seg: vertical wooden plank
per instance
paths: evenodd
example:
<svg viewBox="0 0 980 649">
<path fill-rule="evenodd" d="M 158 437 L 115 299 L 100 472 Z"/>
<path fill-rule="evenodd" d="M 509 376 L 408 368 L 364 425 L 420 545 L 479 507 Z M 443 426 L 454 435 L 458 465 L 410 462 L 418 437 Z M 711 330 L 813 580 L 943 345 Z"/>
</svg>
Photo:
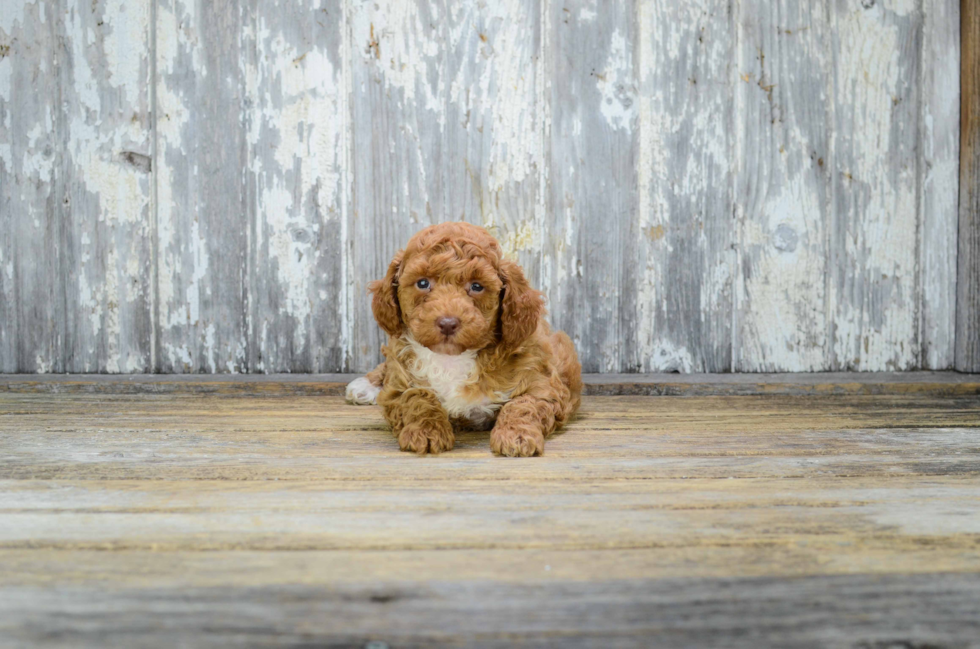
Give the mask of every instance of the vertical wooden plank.
<svg viewBox="0 0 980 649">
<path fill-rule="evenodd" d="M 152 137 L 150 108 L 151 60 L 150 1 L 101 0 L 66 3 L 66 75 L 63 79 L 62 106 L 67 110 L 68 127 L 61 145 L 66 149 L 67 195 L 70 216 L 65 231 L 62 276 L 67 283 L 66 296 L 68 339 L 66 369 L 70 372 L 143 372 L 151 370 L 152 321 L 151 246 L 151 171 Z"/>
<path fill-rule="evenodd" d="M 834 320 L 833 369 L 872 371 L 913 369 L 919 364 L 917 254 L 919 241 L 917 226 L 917 147 L 919 56 L 921 41 L 921 11 L 914 0 L 887 2 L 864 0 L 836 0 L 833 4 L 835 67 L 833 185 L 835 216 L 831 228 L 828 260 L 833 274 L 829 297 Z"/>
<path fill-rule="evenodd" d="M 735 129 L 739 170 L 735 202 L 739 231 L 738 301 L 735 370 L 757 372 L 826 370 L 831 360 L 827 343 L 829 324 L 826 295 L 828 223 L 833 219 L 832 188 L 833 57 L 827 45 L 832 36 L 827 4 L 801 0 L 751 1 L 740 4 L 738 20 L 738 72 L 734 79 L 739 118 Z"/>
<path fill-rule="evenodd" d="M 101 1 L 58 4 L 15 3 L 3 9 L 3 52 L 0 87 L 13 101 L 6 106 L 9 143 L 1 157 L 8 176 L 3 182 L 6 219 L 11 219 L 5 240 L 6 280 L 15 284 L 3 335 L 5 371 L 138 372 L 150 369 L 152 336 L 150 266 L 153 256 L 149 242 L 151 181 L 150 76 L 150 2 Z"/>
<path fill-rule="evenodd" d="M 543 169 L 543 109 L 540 94 L 541 0 L 506 0 L 490 3 L 468 0 L 449 4 L 447 17 L 446 68 L 446 219 L 470 221 L 486 227 L 498 237 L 507 255 L 519 260 L 533 285 L 539 286 L 541 249 L 545 234 L 540 182 Z"/>
<path fill-rule="evenodd" d="M 959 222 L 955 369 L 966 372 L 980 372 L 980 3 L 976 0 L 963 0 L 961 22 L 961 114 Z"/>
<path fill-rule="evenodd" d="M 920 217 L 919 235 L 920 363 L 921 369 L 942 370 L 953 367 L 955 340 L 958 176 L 959 148 L 959 82 L 960 0 L 925 0 L 922 4 L 923 15 L 920 72 L 921 107 L 918 127 L 919 131 Z"/>
<path fill-rule="evenodd" d="M 236 2 L 201 0 L 158 0 L 156 33 L 157 45 L 157 193 L 159 304 L 157 371 L 167 372 L 238 372 L 247 370 L 247 289 L 249 224 L 254 217 L 252 191 L 245 183 L 244 171 L 248 166 L 246 131 L 244 127 L 242 42 L 246 8 Z"/>
<path fill-rule="evenodd" d="M 21 2 L 0 2 L 0 372 L 61 372 L 65 370 L 65 284 L 61 276 L 62 226 L 68 220 L 62 150 L 67 122 L 60 105 L 62 68 L 67 58 L 60 44 L 64 37 L 63 9 L 54 3 Z"/>
<path fill-rule="evenodd" d="M 445 104 L 442 93 L 448 91 L 445 69 L 446 9 L 441 1 L 355 0 L 350 6 L 354 190 L 351 228 L 352 248 L 352 369 L 364 371 L 379 360 L 383 335 L 374 321 L 367 293 L 368 283 L 383 276 L 393 256 L 416 230 L 445 218 L 444 150 Z"/>
<path fill-rule="evenodd" d="M 639 165 L 639 229 L 634 235 L 638 252 L 637 345 L 632 366 L 643 371 L 717 372 L 731 370 L 734 259 L 732 205 L 733 94 L 732 89 L 734 42 L 730 3 L 722 0 L 700 1 L 643 0 L 640 4 L 640 47 L 641 73 Z"/>
<path fill-rule="evenodd" d="M 343 66 L 344 10 L 341 0 L 310 0 L 275 4 L 254 0 L 250 3 L 244 45 L 246 107 L 245 116 L 249 147 L 247 179 L 255 204 L 251 230 L 249 294 L 249 372 L 335 372 L 347 369 L 344 333 L 345 277 L 349 182 L 346 160 L 349 106 Z"/>
<path fill-rule="evenodd" d="M 550 30 L 551 125 L 549 151 L 549 239 L 543 249 L 544 264 L 550 266 L 545 291 L 549 295 L 553 323 L 573 337 L 586 372 L 636 369 L 631 350 L 636 347 L 635 310 L 637 271 L 627 252 L 635 246 L 637 201 L 637 91 L 635 3 L 599 3 L 594 0 L 578 0 L 565 2 L 549 2 L 545 29 Z"/>
</svg>

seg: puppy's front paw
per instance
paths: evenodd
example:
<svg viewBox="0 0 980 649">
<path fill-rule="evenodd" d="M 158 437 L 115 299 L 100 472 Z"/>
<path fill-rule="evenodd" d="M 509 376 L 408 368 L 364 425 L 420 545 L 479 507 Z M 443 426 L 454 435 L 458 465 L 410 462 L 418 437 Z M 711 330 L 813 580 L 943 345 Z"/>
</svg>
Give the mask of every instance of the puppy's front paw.
<svg viewBox="0 0 980 649">
<path fill-rule="evenodd" d="M 428 453 L 436 454 L 453 449 L 454 443 L 454 437 L 451 425 L 447 421 L 446 426 L 426 424 L 406 424 L 398 435 L 398 440 L 401 450 L 414 452 L 420 455 Z"/>
<path fill-rule="evenodd" d="M 374 385 L 366 376 L 357 378 L 347 385 L 345 393 L 347 403 L 357 405 L 373 405 L 377 403 L 377 397 L 381 390 L 380 386 Z"/>
<path fill-rule="evenodd" d="M 543 454 L 544 448 L 544 437 L 541 432 L 527 429 L 494 428 L 491 433 L 491 449 L 495 454 L 513 457 L 529 457 Z"/>
</svg>

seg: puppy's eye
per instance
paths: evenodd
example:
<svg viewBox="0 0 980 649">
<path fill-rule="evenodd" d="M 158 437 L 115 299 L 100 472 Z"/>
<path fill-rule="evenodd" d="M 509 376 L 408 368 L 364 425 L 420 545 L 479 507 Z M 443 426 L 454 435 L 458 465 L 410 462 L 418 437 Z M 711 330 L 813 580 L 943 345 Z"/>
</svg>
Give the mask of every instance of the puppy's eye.
<svg viewBox="0 0 980 649">
<path fill-rule="evenodd" d="M 476 282 L 473 282 L 470 286 L 470 291 L 475 293 L 479 293 L 483 291 L 484 287 L 480 284 Z"/>
<path fill-rule="evenodd" d="M 430 288 L 430 284 L 429 280 L 422 278 L 424 279 L 419 279 L 416 283 L 416 287 L 421 290 L 427 290 Z"/>
</svg>

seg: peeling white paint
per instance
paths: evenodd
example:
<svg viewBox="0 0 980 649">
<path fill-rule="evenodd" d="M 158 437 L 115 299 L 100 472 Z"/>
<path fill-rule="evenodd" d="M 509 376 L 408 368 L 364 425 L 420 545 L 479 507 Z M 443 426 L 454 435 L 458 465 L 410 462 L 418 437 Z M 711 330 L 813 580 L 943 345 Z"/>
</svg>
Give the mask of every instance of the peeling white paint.
<svg viewBox="0 0 980 649">
<path fill-rule="evenodd" d="M 839 187 L 850 202 L 850 217 L 844 215 L 843 223 L 863 225 L 849 228 L 845 250 L 850 267 L 844 272 L 861 278 L 865 295 L 878 294 L 873 313 L 863 299 L 856 302 L 832 284 L 831 299 L 835 312 L 834 352 L 843 365 L 867 371 L 892 371 L 913 368 L 917 360 L 914 343 L 917 327 L 913 289 L 915 285 L 917 224 L 915 166 L 899 167 L 897 175 L 890 173 L 895 169 L 894 156 L 902 154 L 892 146 L 895 109 L 902 72 L 899 26 L 880 12 L 855 11 L 845 15 L 838 25 L 841 50 L 837 84 L 843 119 L 851 119 L 852 137 L 839 140 L 837 164 L 844 179 Z M 883 157 L 890 157 L 890 164 L 882 164 Z"/>
<path fill-rule="evenodd" d="M 950 357 L 956 238 L 958 62 L 950 35 L 928 32 L 940 7 L 911 0 L 842 3 L 821 14 L 800 8 L 808 32 L 782 33 L 763 67 L 761 45 L 772 42 L 772 30 L 743 3 L 729 17 L 723 2 L 640 1 L 635 51 L 626 38 L 634 15 L 609 20 L 610 7 L 587 0 L 568 12 L 569 29 L 597 30 L 596 77 L 580 88 L 582 102 L 555 104 L 553 71 L 558 53 L 553 50 L 562 8 L 550 0 L 452 3 L 445 8 L 395 0 L 372 3 L 309 3 L 310 15 L 327 6 L 340 25 L 340 56 L 318 39 L 299 38 L 271 5 L 246 18 L 239 77 L 219 78 L 205 66 L 204 2 L 160 2 L 154 27 L 148 2 L 70 0 L 58 10 L 65 27 L 49 24 L 37 33 L 64 30 L 62 106 L 46 105 L 13 138 L 10 109 L 0 124 L 0 166 L 43 187 L 9 184 L 0 189 L 21 215 L 24 230 L 40 237 L 50 226 L 44 201 L 64 168 L 68 172 L 78 270 L 69 281 L 75 307 L 76 369 L 126 372 L 144 369 L 147 361 L 131 343 L 134 312 L 154 287 L 160 304 L 161 356 L 179 370 L 238 371 L 246 354 L 246 340 L 229 340 L 213 312 L 213 277 L 224 250 L 181 194 L 185 181 L 206 187 L 193 158 L 195 113 L 211 85 L 242 82 L 242 114 L 228 117 L 248 125 L 249 160 L 242 181 L 256 208 L 248 243 L 257 276 L 249 300 L 271 299 L 275 312 L 256 306 L 257 370 L 278 366 L 269 353 L 307 353 L 315 332 L 318 303 L 340 299 L 341 345 L 355 364 L 376 351 L 355 349 L 366 311 L 354 284 L 367 263 L 364 249 L 343 245 L 340 298 L 318 284 L 323 236 L 354 237 L 369 216 L 348 210 L 353 152 L 350 133 L 362 114 L 350 114 L 354 65 L 370 71 L 361 82 L 378 83 L 394 123 L 378 175 L 393 184 L 382 210 L 401 225 L 455 217 L 484 223 L 498 234 L 506 253 L 536 272 L 552 303 L 576 304 L 586 289 L 600 301 L 591 307 L 603 318 L 616 317 L 618 305 L 636 303 L 636 350 L 613 349 L 617 331 L 600 341 L 577 339 L 603 356 L 590 359 L 599 368 L 697 371 L 706 350 L 689 345 L 677 323 L 678 255 L 686 255 L 701 293 L 682 317 L 705 347 L 715 344 L 711 325 L 731 315 L 730 297 L 736 296 L 734 352 L 739 369 L 826 370 L 830 361 L 866 370 L 942 365 Z M 577 159 L 575 148 L 598 131 L 637 147 L 638 200 L 635 286 L 595 287 L 583 223 L 592 210 L 579 192 L 597 161 Z M 149 29 L 156 35 L 158 157 L 151 176 L 120 157 L 124 151 L 148 155 Z M 45 3 L 19 2 L 0 10 L 0 32 L 5 39 L 45 24 Z M 29 65 L 8 57 L 0 59 L 0 101 L 14 106 L 25 68 L 54 75 L 45 59 Z M 145 252 L 151 208 L 158 215 L 158 286 L 130 280 L 147 274 Z M 800 69 L 828 76 L 811 106 L 799 106 L 799 95 L 779 96 L 799 80 Z M 914 69 L 921 77 L 921 119 L 911 121 L 902 89 Z M 719 248 L 717 229 L 730 219 L 735 210 L 737 250 Z M 908 44 L 917 42 L 916 21 L 925 21 L 922 64 L 913 66 Z M 830 235 L 843 228 L 840 268 L 829 268 Z M 38 371 L 61 370 L 51 346 L 36 352 Z M 0 273 L 13 282 L 18 271 L 6 250 L 0 250 Z M 552 109 L 561 117 L 562 156 L 551 134 Z M 611 200 L 621 198 L 607 180 L 590 190 Z M 794 122 L 793 110 L 819 122 L 814 131 Z M 737 187 L 728 211 L 712 200 Z M 58 125 L 68 130 L 67 146 L 54 141 Z M 760 145 L 768 161 L 750 169 Z M 149 183 L 157 183 L 157 203 L 149 206 Z M 924 157 L 895 163 L 913 149 Z M 844 284 L 823 279 L 836 271 Z M 551 193 L 557 178 L 564 194 Z"/>
<path fill-rule="evenodd" d="M 607 61 L 603 73 L 597 76 L 597 84 L 601 97 L 600 110 L 610 127 L 616 130 L 632 131 L 636 111 L 636 89 L 633 77 L 633 68 L 632 51 L 625 37 L 617 29 L 611 36 Z"/>
<path fill-rule="evenodd" d="M 689 350 L 683 347 L 679 347 L 669 340 L 663 339 L 655 339 L 649 347 L 650 351 L 647 361 L 652 372 L 671 372 L 690 373 L 696 370 L 693 358 Z"/>
</svg>

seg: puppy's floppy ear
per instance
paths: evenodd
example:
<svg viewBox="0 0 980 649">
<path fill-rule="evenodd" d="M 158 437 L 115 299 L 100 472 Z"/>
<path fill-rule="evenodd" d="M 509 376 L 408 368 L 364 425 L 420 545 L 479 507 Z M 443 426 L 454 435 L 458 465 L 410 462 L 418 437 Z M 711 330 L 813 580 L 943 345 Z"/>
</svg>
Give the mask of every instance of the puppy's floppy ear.
<svg viewBox="0 0 980 649">
<path fill-rule="evenodd" d="M 505 259 L 500 261 L 500 276 L 504 285 L 500 313 L 502 341 L 505 345 L 514 347 L 520 344 L 535 332 L 544 310 L 542 293 L 530 287 L 520 266 L 515 262 Z"/>
<path fill-rule="evenodd" d="M 369 291 L 373 294 L 372 309 L 377 322 L 384 331 L 393 337 L 401 334 L 403 327 L 397 293 L 398 289 L 398 275 L 404 251 L 399 251 L 392 260 L 383 279 L 372 282 L 369 286 Z"/>
</svg>

